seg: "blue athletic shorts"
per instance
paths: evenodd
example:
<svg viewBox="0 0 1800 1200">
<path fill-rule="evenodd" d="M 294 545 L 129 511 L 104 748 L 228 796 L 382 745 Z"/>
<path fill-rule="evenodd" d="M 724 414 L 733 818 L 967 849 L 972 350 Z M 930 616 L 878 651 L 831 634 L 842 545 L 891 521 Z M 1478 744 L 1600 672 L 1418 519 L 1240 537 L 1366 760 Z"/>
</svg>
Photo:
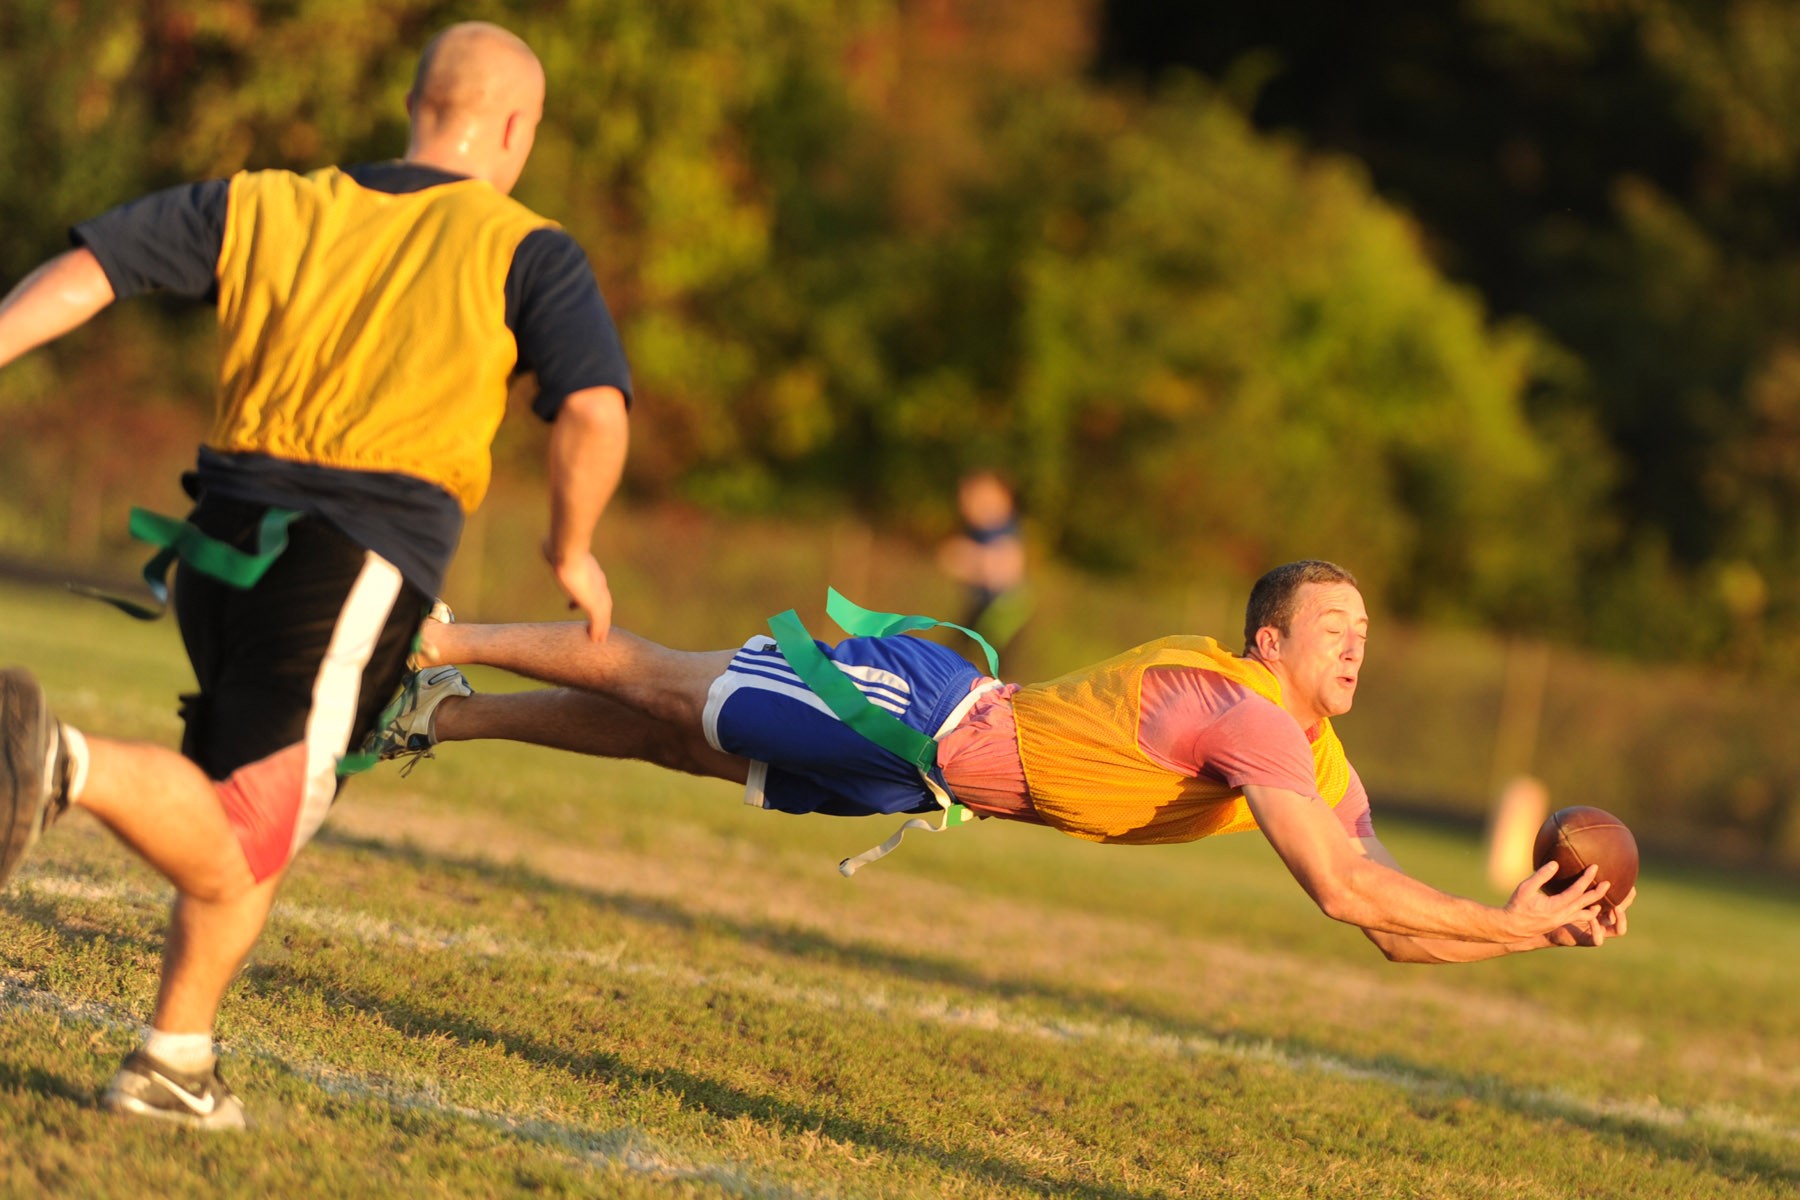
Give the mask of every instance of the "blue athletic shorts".
<svg viewBox="0 0 1800 1200">
<path fill-rule="evenodd" d="M 703 718 L 705 736 L 716 749 L 752 759 L 745 803 L 786 812 L 852 816 L 935 811 L 941 805 L 918 767 L 846 726 L 796 675 L 769 636 L 751 637 L 711 687 Z M 950 648 L 911 636 L 849 638 L 833 647 L 817 643 L 871 701 L 929 737 L 937 737 L 966 713 L 982 674 Z"/>
</svg>

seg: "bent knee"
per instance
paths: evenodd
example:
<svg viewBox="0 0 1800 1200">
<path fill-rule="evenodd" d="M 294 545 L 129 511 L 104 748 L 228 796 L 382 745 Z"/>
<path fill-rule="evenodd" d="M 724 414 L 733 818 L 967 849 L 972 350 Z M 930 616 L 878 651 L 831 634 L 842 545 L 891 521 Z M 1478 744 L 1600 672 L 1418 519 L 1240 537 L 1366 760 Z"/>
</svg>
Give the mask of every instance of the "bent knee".
<svg viewBox="0 0 1800 1200">
<path fill-rule="evenodd" d="M 191 900 L 211 905 L 227 905 L 241 902 L 257 889 L 262 881 L 253 873 L 245 856 L 235 855 L 236 861 L 222 861 L 205 868 L 185 873 L 180 886 L 181 895 Z"/>
</svg>

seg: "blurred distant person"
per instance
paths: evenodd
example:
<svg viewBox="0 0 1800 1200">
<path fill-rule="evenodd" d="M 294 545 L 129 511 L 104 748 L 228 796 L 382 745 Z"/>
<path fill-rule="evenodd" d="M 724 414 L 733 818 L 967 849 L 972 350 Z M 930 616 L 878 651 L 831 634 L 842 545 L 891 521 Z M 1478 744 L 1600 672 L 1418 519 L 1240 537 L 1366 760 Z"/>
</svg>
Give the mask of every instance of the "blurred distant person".
<svg viewBox="0 0 1800 1200">
<path fill-rule="evenodd" d="M 1597 946 L 1626 932 L 1627 894 L 1616 909 L 1601 909 L 1606 887 L 1591 868 L 1560 895 L 1543 891 L 1555 864 L 1522 878 L 1502 908 L 1447 894 L 1403 874 L 1374 832 L 1368 796 L 1330 722 L 1352 707 L 1370 624 L 1353 576 L 1328 562 L 1301 561 L 1272 570 L 1255 585 L 1248 602 L 1241 656 L 1205 636 L 1168 636 L 1044 684 L 1002 685 L 935 641 L 889 634 L 850 637 L 834 647 L 812 640 L 791 611 L 737 650 L 681 653 L 618 630 L 605 644 L 590 643 L 574 625 L 424 624 L 419 655 L 426 664 L 484 664 L 563 686 L 501 695 L 475 694 L 453 665 L 427 666 L 411 682 L 378 747 L 383 758 L 419 755 L 442 743 L 495 737 L 612 758 L 632 758 L 744 785 L 746 802 L 765 809 L 844 816 L 943 812 L 944 828 L 975 815 L 1045 825 L 1084 840 L 1128 844 L 1176 843 L 1258 828 L 1325 915 L 1354 924 L 1394 962 L 1453 963 L 1557 946 Z M 833 595 L 832 614 L 848 631 L 924 628 L 929 620 L 865 612 Z M 890 842 L 840 865 L 846 875 L 896 846 Z"/>
<path fill-rule="evenodd" d="M 0 886 L 44 829 L 73 804 L 90 811 L 178 888 L 147 1040 L 126 1059 L 101 1101 L 115 1111 L 207 1128 L 243 1127 L 245 1110 L 218 1073 L 211 1032 L 226 988 L 258 937 L 289 862 L 325 820 L 357 748 L 400 683 L 418 626 L 443 579 L 466 518 L 488 490 L 491 445 L 515 371 L 536 372 L 535 413 L 550 423 L 548 567 L 596 645 L 608 634 L 613 601 L 590 547 L 595 525 L 618 484 L 627 446 L 628 365 L 585 254 L 569 235 L 509 197 L 533 146 L 546 95 L 543 69 L 526 43 L 493 24 L 450 26 L 425 47 L 407 103 L 411 131 L 405 159 L 311 172 L 256 171 L 154 193 L 75 227 L 75 248 L 39 268 L 0 303 L 0 365 L 82 324 L 116 299 L 157 290 L 217 303 L 222 352 L 215 423 L 185 484 L 197 503 L 184 522 L 134 513 L 134 532 L 165 547 L 146 575 L 161 600 L 162 575 L 176 558 L 175 610 L 199 691 L 183 698 L 182 752 L 86 735 L 53 717 L 39 684 L 22 668 L 0 673 Z"/>
<path fill-rule="evenodd" d="M 944 573 L 965 587 L 966 603 L 960 623 L 979 634 L 999 652 L 1017 636 L 1032 611 L 1033 598 L 1026 576 L 1026 551 L 1011 488 L 993 470 L 982 470 L 965 475 L 958 486 L 958 506 L 963 530 L 940 547 L 938 559 Z"/>
<path fill-rule="evenodd" d="M 1548 791 L 1542 782 L 1530 776 L 1521 776 L 1510 781 L 1501 791 L 1490 814 L 1487 832 L 1487 871 L 1490 882 L 1497 888 L 1508 888 L 1512 881 L 1533 870 L 1532 855 L 1536 835 L 1548 815 Z"/>
</svg>

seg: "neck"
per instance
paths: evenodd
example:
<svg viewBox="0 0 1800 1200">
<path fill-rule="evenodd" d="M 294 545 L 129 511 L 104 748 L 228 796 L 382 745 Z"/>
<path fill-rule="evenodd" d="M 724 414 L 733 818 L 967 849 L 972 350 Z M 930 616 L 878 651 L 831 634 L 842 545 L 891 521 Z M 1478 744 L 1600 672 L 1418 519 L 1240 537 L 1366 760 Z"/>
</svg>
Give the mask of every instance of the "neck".
<svg viewBox="0 0 1800 1200">
<path fill-rule="evenodd" d="M 445 172 L 493 182 L 494 166 L 489 156 L 476 153 L 469 143 L 474 139 L 466 136 L 459 139 L 440 138 L 427 141 L 416 139 L 409 143 L 404 160 L 409 164 L 433 168 Z"/>
<path fill-rule="evenodd" d="M 1279 686 L 1279 706 L 1290 714 L 1308 735 L 1326 715 L 1313 710 L 1313 706 L 1300 702 L 1285 675 L 1279 668 L 1279 664 L 1272 664 L 1252 652 L 1243 657 L 1261 666 L 1275 678 Z"/>
</svg>

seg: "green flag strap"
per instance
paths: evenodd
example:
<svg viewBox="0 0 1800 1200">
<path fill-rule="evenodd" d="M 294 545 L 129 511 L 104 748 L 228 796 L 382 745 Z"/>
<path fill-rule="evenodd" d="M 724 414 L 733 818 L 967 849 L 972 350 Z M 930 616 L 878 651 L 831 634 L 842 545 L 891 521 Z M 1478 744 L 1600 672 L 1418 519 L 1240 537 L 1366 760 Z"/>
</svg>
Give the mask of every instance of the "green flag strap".
<svg viewBox="0 0 1800 1200">
<path fill-rule="evenodd" d="M 271 506 L 265 513 L 258 530 L 256 551 L 248 553 L 204 533 L 191 523 L 134 507 L 130 512 L 129 533 L 135 539 L 161 548 L 143 568 L 142 576 L 156 605 L 152 608 L 86 585 L 70 585 L 70 590 L 113 605 L 129 615 L 142 620 L 157 620 L 167 608 L 167 572 L 178 558 L 197 571 L 237 589 L 251 589 L 288 545 L 288 526 L 302 515 L 296 511 Z"/>
<path fill-rule="evenodd" d="M 781 653 L 801 680 L 838 718 L 862 736 L 927 772 L 936 765 L 936 742 L 932 739 L 868 700 L 849 677 L 823 654 L 793 609 L 769 618 L 769 627 Z"/>
<path fill-rule="evenodd" d="M 335 773 L 340 779 L 364 772 L 374 767 L 379 761 L 378 755 L 372 752 L 357 752 L 344 755 L 337 760 Z"/>
<path fill-rule="evenodd" d="M 964 626 L 923 616 L 876 612 L 859 606 L 845 597 L 834 588 L 828 588 L 827 614 L 851 636 L 887 636 L 936 627 L 955 629 L 972 638 L 981 648 L 986 658 L 990 675 L 999 677 L 998 653 L 981 634 Z"/>
<path fill-rule="evenodd" d="M 917 766 L 944 811 L 940 825 L 920 816 L 909 819 L 882 845 L 841 861 L 838 870 L 846 877 L 897 849 L 908 830 L 941 832 L 975 820 L 975 813 L 951 799 L 936 775 L 936 741 L 871 702 L 848 675 L 826 656 L 805 628 L 794 609 L 769 618 L 769 627 L 780 652 L 801 680 L 838 718 L 862 736 Z M 940 626 L 959 629 L 981 644 L 994 674 L 998 676 L 997 655 L 983 637 L 962 626 L 925 617 L 869 611 L 855 604 L 834 589 L 828 589 L 827 612 L 851 636 L 890 636 Z"/>
</svg>

